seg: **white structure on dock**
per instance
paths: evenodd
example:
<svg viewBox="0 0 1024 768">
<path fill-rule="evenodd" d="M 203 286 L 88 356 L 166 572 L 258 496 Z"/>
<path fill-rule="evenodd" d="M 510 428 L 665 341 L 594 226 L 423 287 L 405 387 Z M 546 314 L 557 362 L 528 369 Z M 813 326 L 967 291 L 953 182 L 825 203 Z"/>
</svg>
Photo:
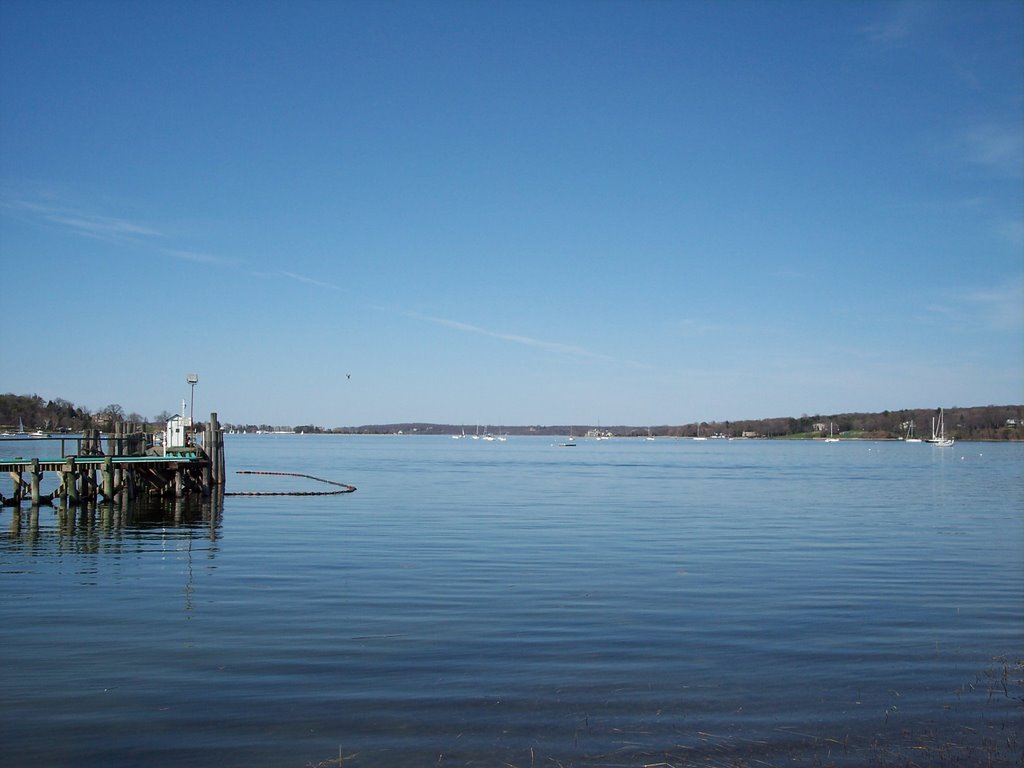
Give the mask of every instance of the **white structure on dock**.
<svg viewBox="0 0 1024 768">
<path fill-rule="evenodd" d="M 166 427 L 164 439 L 164 448 L 182 448 L 188 446 L 188 440 L 187 435 L 192 425 L 192 419 L 186 416 L 186 402 L 182 399 L 182 414 L 174 416 L 166 422 Z"/>
</svg>

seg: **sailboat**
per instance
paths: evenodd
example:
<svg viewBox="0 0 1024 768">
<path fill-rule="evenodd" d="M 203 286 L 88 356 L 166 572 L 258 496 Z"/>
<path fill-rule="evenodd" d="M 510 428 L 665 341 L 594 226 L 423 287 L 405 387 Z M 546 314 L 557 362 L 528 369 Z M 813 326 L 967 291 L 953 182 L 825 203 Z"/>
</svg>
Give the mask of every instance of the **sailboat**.
<svg viewBox="0 0 1024 768">
<path fill-rule="evenodd" d="M 911 420 L 908 424 L 906 434 L 904 441 L 910 443 L 921 443 L 922 439 L 914 436 L 914 422 Z"/>
<path fill-rule="evenodd" d="M 954 438 L 946 438 L 944 430 L 944 411 L 940 408 L 938 420 L 933 417 L 932 422 L 932 437 L 926 441 L 940 447 L 951 447 L 954 443 Z"/>
<path fill-rule="evenodd" d="M 834 423 L 830 422 L 829 429 L 829 437 L 825 438 L 825 442 L 838 442 L 841 438 L 834 436 L 833 429 L 833 424 Z"/>
</svg>

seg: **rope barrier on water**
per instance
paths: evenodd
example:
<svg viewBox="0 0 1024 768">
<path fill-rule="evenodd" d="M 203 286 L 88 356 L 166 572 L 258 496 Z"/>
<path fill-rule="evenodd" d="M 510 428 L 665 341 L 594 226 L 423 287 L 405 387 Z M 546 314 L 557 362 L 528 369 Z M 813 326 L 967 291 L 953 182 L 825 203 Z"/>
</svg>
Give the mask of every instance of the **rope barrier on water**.
<svg viewBox="0 0 1024 768">
<path fill-rule="evenodd" d="M 351 493 L 357 490 L 354 486 L 301 473 L 272 471 L 237 470 L 235 474 L 284 476 L 304 478 L 339 487 L 339 490 L 323 491 L 294 491 L 272 492 L 226 492 L 224 496 L 325 496 Z"/>
</svg>

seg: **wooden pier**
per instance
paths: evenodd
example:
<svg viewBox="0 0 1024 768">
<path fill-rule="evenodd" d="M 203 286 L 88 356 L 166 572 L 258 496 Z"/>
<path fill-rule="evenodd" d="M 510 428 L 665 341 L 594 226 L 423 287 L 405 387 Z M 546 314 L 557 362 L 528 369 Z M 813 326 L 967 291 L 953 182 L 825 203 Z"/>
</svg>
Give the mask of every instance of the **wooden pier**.
<svg viewBox="0 0 1024 768">
<path fill-rule="evenodd" d="M 0 459 L 0 472 L 7 471 L 12 478 L 13 494 L 10 498 L 0 497 L 4 506 L 19 506 L 26 500 L 34 506 L 53 503 L 58 497 L 62 504 L 73 505 L 136 499 L 146 497 L 182 499 L 197 495 L 206 498 L 223 491 L 225 471 L 223 432 L 213 412 L 201 436 L 193 434 L 179 446 L 161 446 L 152 444 L 152 435 L 125 429 L 121 424 L 106 439 L 108 449 L 104 452 L 98 430 L 87 433 L 80 438 L 60 438 L 61 456 L 52 458 L 43 457 Z M 47 472 L 57 474 L 59 482 L 53 493 L 43 493 L 43 483 Z M 65 454 L 67 440 L 73 440 L 76 449 L 71 453 Z M 51 438 L 47 443 L 53 444 L 59 438 Z M 43 441 L 25 440 L 26 444 Z"/>
</svg>

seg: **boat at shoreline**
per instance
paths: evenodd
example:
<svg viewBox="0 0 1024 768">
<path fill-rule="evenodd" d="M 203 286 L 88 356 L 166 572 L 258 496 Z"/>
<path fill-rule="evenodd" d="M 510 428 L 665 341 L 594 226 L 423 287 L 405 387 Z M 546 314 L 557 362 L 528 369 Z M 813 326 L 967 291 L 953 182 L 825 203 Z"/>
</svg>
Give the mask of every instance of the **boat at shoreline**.
<svg viewBox="0 0 1024 768">
<path fill-rule="evenodd" d="M 10 440 L 17 439 L 45 439 L 52 436 L 38 429 L 32 432 L 26 432 L 23 422 L 23 418 L 19 417 L 19 424 L 17 432 L 6 432 L 0 433 L 0 439 L 6 439 Z"/>
<path fill-rule="evenodd" d="M 914 430 L 915 426 L 913 421 L 910 421 L 907 425 L 905 434 L 904 441 L 908 443 L 921 443 L 922 439 L 914 436 Z"/>
<path fill-rule="evenodd" d="M 932 422 L 932 437 L 924 441 L 939 447 L 950 447 L 954 445 L 954 439 L 945 437 L 944 422 L 944 412 L 940 407 L 938 420 L 933 417 Z"/>
</svg>

